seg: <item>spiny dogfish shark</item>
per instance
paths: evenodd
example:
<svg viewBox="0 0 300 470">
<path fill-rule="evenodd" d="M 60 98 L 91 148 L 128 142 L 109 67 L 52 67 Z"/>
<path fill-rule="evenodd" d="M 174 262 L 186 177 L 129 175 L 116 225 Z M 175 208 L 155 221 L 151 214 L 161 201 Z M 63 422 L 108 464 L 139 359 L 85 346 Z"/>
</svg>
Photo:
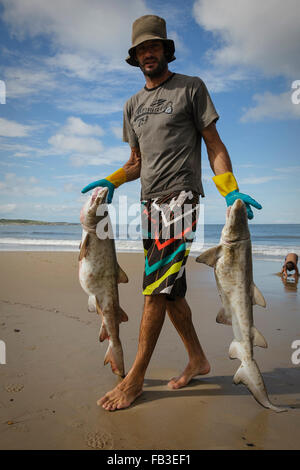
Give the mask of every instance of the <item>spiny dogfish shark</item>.
<svg viewBox="0 0 300 470">
<path fill-rule="evenodd" d="M 276 406 L 270 402 L 263 379 L 258 366 L 253 356 L 253 346 L 267 347 L 267 343 L 264 337 L 255 327 L 253 323 L 253 305 L 266 306 L 265 299 L 253 281 L 252 258 L 252 250 L 245 203 L 238 198 L 233 205 L 227 208 L 226 222 L 222 230 L 220 242 L 218 246 L 211 248 L 200 255 L 195 261 L 214 267 L 216 282 L 223 306 L 217 316 L 216 322 L 232 326 L 235 339 L 231 343 L 229 350 L 229 358 L 234 359 L 239 358 L 241 364 L 234 376 L 233 380 L 235 384 L 243 383 L 248 389 L 259 404 L 276 412 L 286 411 L 286 408 Z"/>
<path fill-rule="evenodd" d="M 110 363 L 113 372 L 119 376 L 124 377 L 124 363 L 122 346 L 119 336 L 119 324 L 128 320 L 128 316 L 122 309 L 119 304 L 118 283 L 127 283 L 128 279 L 126 274 L 120 267 L 117 262 L 114 239 L 112 236 L 101 239 L 97 236 L 96 229 L 99 222 L 105 218 L 105 223 L 110 224 L 109 216 L 107 210 L 102 210 L 101 215 L 97 215 L 99 206 L 102 205 L 101 209 L 107 209 L 105 202 L 108 191 L 108 188 L 97 187 L 81 209 L 80 216 L 80 220 L 83 230 L 79 256 L 79 280 L 82 288 L 89 295 L 88 306 L 88 310 L 97 312 L 102 318 L 102 323 L 99 335 L 100 343 L 108 338 L 109 344 L 104 360 L 104 364 Z"/>
</svg>

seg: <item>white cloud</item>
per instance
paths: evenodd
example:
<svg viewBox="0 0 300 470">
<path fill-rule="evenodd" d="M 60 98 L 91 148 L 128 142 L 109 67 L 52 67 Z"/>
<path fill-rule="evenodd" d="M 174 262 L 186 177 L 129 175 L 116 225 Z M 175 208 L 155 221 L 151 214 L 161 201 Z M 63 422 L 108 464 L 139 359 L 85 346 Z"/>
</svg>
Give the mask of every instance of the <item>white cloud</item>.
<svg viewBox="0 0 300 470">
<path fill-rule="evenodd" d="M 117 163 L 118 162 L 123 164 L 129 159 L 130 153 L 129 146 L 125 145 L 121 147 L 115 147 L 107 148 L 100 152 L 96 155 L 89 155 L 87 151 L 84 155 L 73 155 L 69 158 L 72 165 L 77 167 L 81 166 L 94 165 L 96 166 L 101 165 L 109 165 L 113 163 Z"/>
<path fill-rule="evenodd" d="M 21 144 L 13 142 L 8 142 L 0 138 L 0 150 L 4 151 L 7 154 L 11 153 L 13 157 L 23 159 L 27 157 L 27 162 L 33 161 L 28 158 L 37 158 L 57 154 L 57 152 L 50 148 L 45 148 L 45 146 L 42 148 L 34 147 L 27 145 L 23 143 Z M 6 165 L 9 166 L 15 163 L 11 162 L 7 162 Z M 40 164 L 36 161 L 34 161 L 34 165 Z"/>
<path fill-rule="evenodd" d="M 73 181 L 73 183 L 76 182 L 81 182 L 83 178 L 85 178 L 88 176 L 84 174 L 68 174 L 66 175 L 60 175 L 54 176 L 54 179 L 63 180 Z"/>
<path fill-rule="evenodd" d="M 77 117 L 69 117 L 66 124 L 62 129 L 64 133 L 76 135 L 87 136 L 94 135 L 101 136 L 104 134 L 104 130 L 98 125 L 91 125 L 86 123 L 81 119 Z"/>
<path fill-rule="evenodd" d="M 288 166 L 290 167 L 278 168 L 273 169 L 278 172 L 285 173 L 291 173 L 296 174 L 300 172 L 300 166 Z"/>
<path fill-rule="evenodd" d="M 97 125 L 89 125 L 80 119 L 73 117 L 69 117 L 67 122 L 56 134 L 51 137 L 48 141 L 51 146 L 50 153 L 59 154 L 69 154 L 71 165 L 76 167 L 92 165 L 109 164 L 116 162 L 124 162 L 128 160 L 129 156 L 129 149 L 127 145 L 116 147 L 111 147 L 105 148 L 98 136 L 102 135 L 103 131 L 101 127 Z"/>
<path fill-rule="evenodd" d="M 4 205 L 0 205 L 0 213 L 10 213 L 14 211 L 17 206 L 16 204 L 2 204 Z"/>
<path fill-rule="evenodd" d="M 151 12 L 147 8 L 144 0 L 132 0 L 128 3 L 121 0 L 113 0 L 109 2 L 105 0 L 53 0 L 49 3 L 38 0 L 0 0 L 3 9 L 2 20 L 7 24 L 10 34 L 20 41 L 27 39 L 34 40 L 35 49 L 25 55 L 16 50 L 12 51 L 2 48 L 6 58 L 2 74 L 5 79 L 8 99 L 18 99 L 28 97 L 32 100 L 46 98 L 59 108 L 73 113 L 94 114 L 106 114 L 122 110 L 125 99 L 115 99 L 116 87 L 118 87 L 131 77 L 130 83 L 135 81 L 136 70 L 124 61 L 131 43 L 131 31 L 132 23 L 138 16 Z M 97 91 L 95 86 L 87 92 L 80 80 L 101 83 L 101 92 L 96 96 L 92 94 Z M 47 40 L 51 52 L 46 55 L 43 51 L 40 40 Z M 113 97 L 105 99 L 107 89 L 112 90 Z"/>
<path fill-rule="evenodd" d="M 7 95 L 7 99 L 16 98 L 21 98 L 27 95 L 36 95 L 43 91 L 52 91 L 58 86 L 54 75 L 50 71 L 45 69 L 39 63 L 38 65 L 31 61 L 30 66 L 24 64 L 22 67 L 6 67 L 4 73 Z"/>
<path fill-rule="evenodd" d="M 263 0 L 237 0 L 197 0 L 194 5 L 193 12 L 196 20 L 205 30 L 215 33 L 216 47 L 210 51 L 210 56 L 214 63 L 225 67 L 234 66 L 242 66 L 258 68 L 267 75 L 272 76 L 284 75 L 295 79 L 299 78 L 300 72 L 299 47 L 300 38 L 299 17 L 299 0 Z"/>
<path fill-rule="evenodd" d="M 234 87 L 234 85 L 244 80 L 248 80 L 250 77 L 250 73 L 240 69 L 238 70 L 232 70 L 224 72 L 224 69 L 220 67 L 214 67 L 210 69 L 202 70 L 198 68 L 196 70 L 193 65 L 193 67 L 191 70 L 191 75 L 195 75 L 200 77 L 205 83 L 209 91 L 213 93 L 217 93 L 230 90 Z"/>
<path fill-rule="evenodd" d="M 86 100 L 80 99 L 76 100 L 70 99 L 61 100 L 57 103 L 57 107 L 66 111 L 83 114 L 98 115 L 102 115 L 111 114 L 117 112 L 122 112 L 124 104 L 124 99 L 112 98 L 114 99 L 104 101 L 94 100 Z"/>
<path fill-rule="evenodd" d="M 245 112 L 241 119 L 242 122 L 255 121 L 260 121 L 267 118 L 276 119 L 291 119 L 300 118 L 300 105 L 293 104 L 291 100 L 291 93 L 289 92 L 276 95 L 269 92 L 260 95 L 256 94 L 252 97 L 256 103 L 255 106 L 245 111 Z"/>
<path fill-rule="evenodd" d="M 51 0 L 51 2 L 45 2 L 38 0 L 1 0 L 4 7 L 3 19 L 11 28 L 13 33 L 19 40 L 27 36 L 32 38 L 42 35 L 47 35 L 58 49 L 71 52 L 78 51 L 88 51 L 106 57 L 112 56 L 125 59 L 127 51 L 130 46 L 131 26 L 134 19 L 149 12 L 144 0 L 132 0 L 128 3 L 121 0 L 112 0 L 108 2 L 104 0 Z"/>
<path fill-rule="evenodd" d="M 123 130 L 122 126 L 116 125 L 112 124 L 114 125 L 111 125 L 111 130 L 114 135 L 117 139 L 122 139 L 123 135 Z"/>
<path fill-rule="evenodd" d="M 90 125 L 86 123 L 79 118 L 75 117 L 69 117 L 66 123 L 56 134 L 49 138 L 48 142 L 51 146 L 54 153 L 59 154 L 74 153 L 80 156 L 90 155 L 94 156 L 103 151 L 103 143 L 97 138 L 93 137 L 93 135 L 98 136 L 103 134 L 103 131 L 101 127 L 97 125 Z"/>
<path fill-rule="evenodd" d="M 81 53 L 70 53 L 66 52 L 64 53 L 59 53 L 49 58 L 45 59 L 45 64 L 50 67 L 58 70 L 62 70 L 67 76 L 73 76 L 83 80 L 90 81 L 99 79 L 101 76 L 105 80 L 106 75 L 111 72 L 123 72 L 127 73 L 131 70 L 128 66 L 125 61 L 116 60 L 113 56 L 108 59 L 102 59 L 101 57 L 92 55 L 87 52 Z"/>
<path fill-rule="evenodd" d="M 12 173 L 6 173 L 4 176 L 4 180 L 0 182 L 0 193 L 5 194 L 5 195 L 9 194 L 11 198 L 23 198 L 24 196 L 35 197 L 52 197 L 57 195 L 57 191 L 53 188 L 47 188 L 43 186 L 38 186 L 38 180 L 34 177 L 29 177 L 29 178 L 17 176 L 16 174 Z"/>
<path fill-rule="evenodd" d="M 0 136 L 7 137 L 23 137 L 28 135 L 33 128 L 33 127 L 25 125 L 20 124 L 15 121 L 8 120 L 3 118 L 0 118 Z"/>
<path fill-rule="evenodd" d="M 85 138 L 79 137 L 72 135 L 65 135 L 60 133 L 53 136 L 48 140 L 49 144 L 53 146 L 56 151 L 62 153 L 66 153 L 75 151 L 78 152 L 96 154 L 103 150 L 103 146 L 101 142 L 94 138 Z"/>
<path fill-rule="evenodd" d="M 239 181 L 240 184 L 255 184 L 253 185 L 259 184 L 263 184 L 271 181 L 284 179 L 284 177 L 282 176 L 262 176 L 260 177 L 255 177 L 241 178 Z"/>
</svg>

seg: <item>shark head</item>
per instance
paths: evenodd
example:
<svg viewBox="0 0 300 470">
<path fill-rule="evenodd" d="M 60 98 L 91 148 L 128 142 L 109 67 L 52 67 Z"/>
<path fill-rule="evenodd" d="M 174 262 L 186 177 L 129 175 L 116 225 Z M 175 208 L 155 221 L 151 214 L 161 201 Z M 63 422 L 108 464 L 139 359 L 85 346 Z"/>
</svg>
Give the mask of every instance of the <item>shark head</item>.
<svg viewBox="0 0 300 470">
<path fill-rule="evenodd" d="M 237 199 L 232 206 L 228 206 L 226 214 L 226 222 L 223 228 L 222 233 L 222 239 L 226 242 L 232 243 L 233 242 L 250 238 L 250 235 L 248 225 L 248 221 L 246 207 L 244 203 L 241 199 Z"/>
<path fill-rule="evenodd" d="M 81 210 L 80 215 L 80 220 L 81 224 L 83 224 L 88 227 L 92 227 L 96 225 L 99 221 L 101 217 L 100 215 L 97 215 L 98 207 L 102 205 L 105 205 L 104 209 L 106 209 L 106 200 L 108 192 L 108 187 L 96 187 L 91 196 L 87 200 Z M 101 212 L 101 216 L 104 214 L 105 210 Z"/>
</svg>

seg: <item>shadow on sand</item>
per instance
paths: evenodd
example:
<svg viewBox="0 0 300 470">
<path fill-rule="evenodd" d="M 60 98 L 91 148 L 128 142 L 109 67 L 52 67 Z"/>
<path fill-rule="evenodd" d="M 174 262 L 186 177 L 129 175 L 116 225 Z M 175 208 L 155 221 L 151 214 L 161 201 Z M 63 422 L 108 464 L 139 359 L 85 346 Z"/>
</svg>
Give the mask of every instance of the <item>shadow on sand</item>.
<svg viewBox="0 0 300 470">
<path fill-rule="evenodd" d="M 168 380 L 152 379 L 145 379 L 144 386 L 144 393 L 136 401 L 133 405 L 143 402 L 149 402 L 161 399 L 179 397 L 192 397 L 197 396 L 199 399 L 213 396 L 241 396 L 251 394 L 243 384 L 235 385 L 233 382 L 233 376 L 229 376 L 206 376 L 192 379 L 186 388 L 175 390 L 171 390 L 167 388 Z M 277 368 L 272 371 L 263 373 L 263 378 L 269 395 L 279 395 L 300 394 L 300 368 Z M 300 401 L 292 403 L 285 403 L 285 406 L 289 406 L 292 409 L 300 409 Z M 147 387 L 160 387 L 165 386 L 167 390 L 148 390 Z"/>
</svg>

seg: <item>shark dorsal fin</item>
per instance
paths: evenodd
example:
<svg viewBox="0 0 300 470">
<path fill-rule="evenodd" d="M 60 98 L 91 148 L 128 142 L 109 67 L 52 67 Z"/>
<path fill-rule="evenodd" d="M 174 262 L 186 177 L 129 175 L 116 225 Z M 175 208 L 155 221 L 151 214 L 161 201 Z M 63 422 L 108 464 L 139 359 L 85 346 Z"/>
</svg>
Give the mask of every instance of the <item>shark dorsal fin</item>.
<svg viewBox="0 0 300 470">
<path fill-rule="evenodd" d="M 212 248 L 211 248 L 206 251 L 202 253 L 196 258 L 196 262 L 201 263 L 207 264 L 209 266 L 214 267 L 219 256 L 220 251 L 222 248 L 221 244 L 217 246 Z"/>
</svg>

